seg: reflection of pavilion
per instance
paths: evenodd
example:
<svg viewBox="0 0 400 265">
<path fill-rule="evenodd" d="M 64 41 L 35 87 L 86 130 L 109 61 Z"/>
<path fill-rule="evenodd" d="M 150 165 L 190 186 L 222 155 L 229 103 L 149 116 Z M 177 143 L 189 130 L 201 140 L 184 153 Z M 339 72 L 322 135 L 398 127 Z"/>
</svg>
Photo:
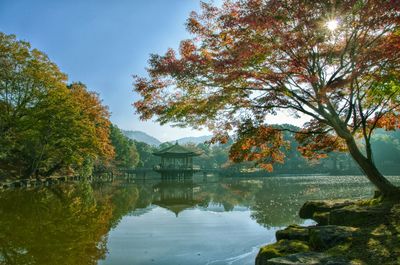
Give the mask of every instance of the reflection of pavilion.
<svg viewBox="0 0 400 265">
<path fill-rule="evenodd" d="M 194 185 L 192 181 L 180 181 L 182 182 L 174 181 L 170 181 L 164 180 L 153 187 L 155 196 L 152 203 L 161 207 L 169 210 L 175 213 L 176 217 L 178 214 L 186 209 L 193 208 L 201 202 L 200 200 L 196 200 L 194 195 L 200 188 Z"/>
<path fill-rule="evenodd" d="M 200 168 L 193 165 L 193 157 L 200 155 L 200 154 L 186 148 L 176 143 L 177 144 L 168 147 L 159 151 L 153 154 L 161 157 L 161 163 L 153 168 L 155 171 L 161 174 L 162 179 L 182 179 L 191 178 L 193 175 L 193 173 L 200 170 Z"/>
</svg>

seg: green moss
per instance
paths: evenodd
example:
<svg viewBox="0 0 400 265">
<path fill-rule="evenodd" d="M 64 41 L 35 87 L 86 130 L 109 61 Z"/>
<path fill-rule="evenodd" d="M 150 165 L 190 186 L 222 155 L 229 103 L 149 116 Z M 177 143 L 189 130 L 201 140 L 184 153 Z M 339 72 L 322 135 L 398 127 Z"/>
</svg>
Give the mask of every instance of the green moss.
<svg viewBox="0 0 400 265">
<path fill-rule="evenodd" d="M 329 225 L 324 225 L 308 228 L 307 237 L 302 237 L 309 242 L 295 240 L 288 240 L 296 235 L 297 239 L 304 229 L 297 226 L 291 226 L 277 234 L 281 239 L 277 243 L 263 247 L 260 251 L 257 260 L 262 262 L 256 265 L 266 264 L 266 260 L 273 258 L 277 258 L 300 252 L 314 252 L 326 254 L 333 257 L 343 257 L 350 261 L 354 265 L 381 264 L 400 264 L 400 203 L 397 201 L 382 200 L 381 197 L 367 200 L 361 200 L 354 203 L 338 207 L 329 201 L 327 203 L 319 202 L 317 206 L 321 208 L 326 205 L 333 206 L 327 211 L 314 211 L 314 219 L 320 221 L 320 224 L 329 219 L 328 223 L 340 225 L 341 226 Z"/>
<path fill-rule="evenodd" d="M 260 249 L 259 256 L 263 256 L 265 259 L 269 259 L 271 258 L 283 256 L 283 252 L 282 254 L 274 245 L 266 245 Z"/>
<path fill-rule="evenodd" d="M 340 244 L 333 247 L 325 252 L 331 255 L 343 255 L 348 252 L 351 248 L 352 244 L 351 242 L 347 242 Z"/>
<path fill-rule="evenodd" d="M 356 201 L 356 205 L 363 206 L 372 206 L 380 204 L 382 202 L 382 198 L 381 197 L 377 197 L 379 198 L 365 199 Z"/>
<path fill-rule="evenodd" d="M 278 230 L 276 233 L 276 238 L 278 241 L 282 239 L 294 240 L 307 241 L 308 241 L 309 237 L 309 227 L 304 227 L 297 225 L 291 225 L 286 228 L 282 230 Z"/>
<path fill-rule="evenodd" d="M 328 225 L 329 223 L 329 219 L 330 213 L 328 212 L 315 212 L 312 219 L 316 221 L 319 225 Z"/>
<path fill-rule="evenodd" d="M 289 240 L 283 239 L 275 243 L 264 246 L 260 249 L 258 256 L 265 260 L 277 257 L 281 257 L 287 255 L 300 252 L 308 252 L 310 249 L 306 242 L 297 240 Z"/>
<path fill-rule="evenodd" d="M 383 201 L 379 202 L 379 199 L 374 199 L 372 200 L 368 200 L 358 203 L 358 207 L 363 208 L 367 211 L 371 211 L 371 215 L 366 217 L 364 221 L 364 225 L 361 226 L 361 233 L 353 241 L 340 244 L 328 250 L 327 253 L 334 255 L 343 255 L 352 260 L 352 264 L 400 264 L 400 203 L 391 203 L 387 201 Z M 354 217 L 354 215 L 350 213 L 349 215 L 343 216 L 349 223 L 361 221 Z M 359 211 L 356 206 L 354 208 L 355 212 Z"/>
</svg>

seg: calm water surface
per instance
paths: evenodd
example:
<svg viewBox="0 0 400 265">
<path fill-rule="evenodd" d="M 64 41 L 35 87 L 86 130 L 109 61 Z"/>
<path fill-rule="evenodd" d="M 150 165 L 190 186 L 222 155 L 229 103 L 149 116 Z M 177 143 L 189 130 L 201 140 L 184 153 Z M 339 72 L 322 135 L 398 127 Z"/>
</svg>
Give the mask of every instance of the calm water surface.
<svg viewBox="0 0 400 265">
<path fill-rule="evenodd" d="M 245 179 L 209 179 L 205 181 L 201 178 L 188 182 L 162 182 L 156 179 L 129 183 L 121 182 L 107 183 L 73 183 L 31 190 L 13 190 L 0 192 L 0 264 L 55 264 L 60 265 L 83 264 L 119 265 L 142 264 L 166 265 L 193 264 L 254 264 L 254 260 L 260 246 L 275 240 L 274 234 L 276 230 L 293 223 L 304 224 L 312 223 L 296 217 L 301 204 L 310 199 L 357 198 L 372 196 L 373 189 L 364 177 L 352 176 L 299 176 L 292 177 Z M 398 183 L 398 176 L 390 178 Z"/>
</svg>

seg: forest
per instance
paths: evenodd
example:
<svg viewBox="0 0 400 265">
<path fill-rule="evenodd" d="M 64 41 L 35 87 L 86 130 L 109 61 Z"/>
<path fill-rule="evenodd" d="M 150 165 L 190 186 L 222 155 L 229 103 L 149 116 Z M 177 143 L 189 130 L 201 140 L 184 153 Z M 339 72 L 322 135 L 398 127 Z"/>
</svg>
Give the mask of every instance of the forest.
<svg viewBox="0 0 400 265">
<path fill-rule="evenodd" d="M 82 83 L 76 82 L 68 83 L 67 75 L 60 70 L 44 53 L 31 47 L 28 42 L 17 40 L 16 36 L 0 33 L 0 153 L 0 178 L 37 178 L 63 174 L 69 175 L 74 174 L 88 177 L 96 167 L 136 166 L 138 158 L 134 143 L 123 136 L 118 128 L 111 124 L 109 109 L 103 105 L 98 94 L 92 92 Z"/>
<path fill-rule="evenodd" d="M 120 168 L 133 168 L 137 167 L 150 169 L 160 161 L 151 154 L 159 148 L 165 148 L 173 143 L 166 142 L 157 147 L 141 142 L 134 141 L 125 136 L 121 130 L 110 122 L 110 114 L 106 105 L 104 106 L 98 94 L 92 92 L 81 82 L 68 83 L 67 75 L 42 52 L 32 48 L 28 42 L 17 40 L 16 36 L 0 33 L 1 56 L 0 61 L 1 74 L 0 91 L 0 178 L 36 178 L 62 174 L 88 176 L 97 170 L 116 170 Z M 294 171 L 298 174 L 361 174 L 360 170 L 346 152 L 333 152 L 321 159 L 308 159 L 301 155 L 294 131 L 301 129 L 291 125 L 276 125 L 276 128 L 284 128 L 290 130 L 285 132 L 284 139 L 289 145 L 284 152 L 285 159 L 275 165 L 272 174 L 261 169 L 256 161 L 232 161 L 232 147 L 237 139 L 231 138 L 223 144 L 215 143 L 187 144 L 187 147 L 197 150 L 202 154 L 195 163 L 203 168 L 218 169 L 230 174 L 252 173 L 256 175 L 289 174 Z M 386 175 L 399 173 L 398 165 L 400 154 L 400 133 L 396 131 L 387 131 L 380 129 L 374 135 L 371 142 L 375 153 L 375 163 Z M 359 145 L 364 145 L 360 140 Z"/>
<path fill-rule="evenodd" d="M 230 152 L 234 139 L 230 138 L 225 144 L 212 144 L 207 142 L 198 144 L 191 143 L 185 144 L 186 147 L 202 154 L 195 158 L 195 164 L 207 169 L 219 169 L 222 173 L 233 177 L 242 175 L 263 176 L 268 176 L 284 174 L 286 175 L 295 173 L 298 174 L 320 174 L 341 175 L 345 174 L 358 175 L 362 173 L 347 152 L 332 152 L 324 158 L 318 159 L 311 159 L 304 158 L 298 150 L 299 144 L 296 142 L 294 134 L 290 132 L 285 132 L 285 140 L 290 143 L 290 147 L 285 152 L 285 160 L 281 163 L 275 165 L 272 172 L 268 172 L 259 167 L 255 162 L 248 161 L 236 163 L 229 159 Z M 373 149 L 376 155 L 375 162 L 380 170 L 388 175 L 399 174 L 400 170 L 398 166 L 400 155 L 400 133 L 396 131 L 377 130 L 372 142 Z M 157 150 L 165 148 L 173 144 L 172 142 L 166 142 L 157 147 L 141 142 L 134 141 L 139 157 L 138 167 L 150 168 L 159 163 L 159 159 L 151 154 Z M 296 129 L 294 125 L 275 125 L 282 127 Z M 358 145 L 362 145 L 361 141 Z"/>
</svg>

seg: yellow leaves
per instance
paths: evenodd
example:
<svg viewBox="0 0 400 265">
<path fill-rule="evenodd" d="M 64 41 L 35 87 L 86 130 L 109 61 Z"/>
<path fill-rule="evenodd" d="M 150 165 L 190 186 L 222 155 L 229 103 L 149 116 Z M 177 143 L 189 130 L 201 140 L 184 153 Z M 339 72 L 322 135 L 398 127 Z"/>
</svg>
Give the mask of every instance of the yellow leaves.
<svg viewBox="0 0 400 265">
<path fill-rule="evenodd" d="M 99 97 L 96 93 L 88 92 L 83 84 L 78 83 L 74 83 L 69 86 L 70 91 L 73 98 L 80 110 L 81 116 L 80 114 L 79 120 L 82 126 L 88 130 L 87 135 L 90 137 L 86 140 L 91 144 L 87 150 L 87 151 L 94 155 L 98 155 L 106 160 L 106 161 L 112 159 L 114 155 L 114 151 L 109 138 L 109 126 L 110 128 L 109 113 L 107 107 L 103 106 Z"/>
</svg>

